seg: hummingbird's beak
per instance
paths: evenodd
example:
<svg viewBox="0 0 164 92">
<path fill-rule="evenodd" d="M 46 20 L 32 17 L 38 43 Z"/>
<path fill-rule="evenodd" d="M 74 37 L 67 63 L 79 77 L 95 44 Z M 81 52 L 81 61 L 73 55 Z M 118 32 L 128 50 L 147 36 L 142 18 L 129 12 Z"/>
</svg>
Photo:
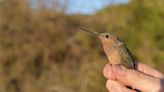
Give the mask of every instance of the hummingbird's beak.
<svg viewBox="0 0 164 92">
<path fill-rule="evenodd" d="M 97 32 L 89 31 L 89 30 L 85 28 L 81 28 L 80 26 L 80 30 L 83 31 L 85 31 L 95 35 L 98 36 L 100 34 Z"/>
</svg>

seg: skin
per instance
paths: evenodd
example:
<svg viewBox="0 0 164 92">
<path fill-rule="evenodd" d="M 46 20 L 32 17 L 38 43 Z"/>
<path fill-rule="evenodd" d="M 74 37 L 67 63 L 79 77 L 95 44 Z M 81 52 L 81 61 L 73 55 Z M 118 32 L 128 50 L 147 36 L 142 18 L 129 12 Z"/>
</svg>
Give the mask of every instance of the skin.
<svg viewBox="0 0 164 92">
<path fill-rule="evenodd" d="M 121 65 L 115 65 L 107 64 L 104 68 L 103 73 L 106 79 L 107 79 L 106 86 L 108 90 L 108 91 L 113 92 L 138 92 L 138 91 L 131 89 L 127 88 L 127 86 L 130 86 L 142 92 L 164 92 L 164 75 L 160 72 L 157 70 L 146 65 L 141 63 L 136 63 L 135 61 L 135 64 L 137 68 L 136 70 L 130 69 L 128 69 Z"/>
<path fill-rule="evenodd" d="M 106 86 L 109 91 L 112 92 L 137 92 L 139 91 L 144 92 L 164 92 L 164 75 L 160 72 L 148 66 L 141 63 L 135 63 L 130 53 L 127 48 L 121 48 L 122 51 L 120 55 L 119 51 L 120 53 L 120 43 L 121 43 L 116 37 L 112 36 L 111 37 L 108 33 L 104 33 L 100 34 L 96 32 L 92 32 L 86 29 L 81 28 L 83 29 L 80 30 L 86 31 L 95 35 L 99 35 L 98 36 L 100 39 L 102 41 L 104 50 L 108 58 L 110 64 L 107 64 L 105 67 L 103 72 L 105 77 L 107 78 Z M 133 88 L 131 89 L 127 88 L 127 86 L 129 86 Z M 106 36 L 108 35 L 109 37 Z M 124 45 L 123 47 L 125 47 Z M 133 89 L 137 89 L 135 90 Z"/>
</svg>

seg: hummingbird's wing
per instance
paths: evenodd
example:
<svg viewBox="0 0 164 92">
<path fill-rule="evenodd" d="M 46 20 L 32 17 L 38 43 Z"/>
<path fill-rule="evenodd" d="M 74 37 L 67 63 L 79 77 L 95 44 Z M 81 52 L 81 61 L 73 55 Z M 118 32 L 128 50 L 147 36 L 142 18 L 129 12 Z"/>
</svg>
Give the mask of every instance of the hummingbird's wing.
<svg viewBox="0 0 164 92">
<path fill-rule="evenodd" d="M 127 68 L 131 69 L 135 69 L 133 56 L 132 55 L 128 48 L 127 48 L 125 44 L 123 44 L 119 46 L 120 50 L 121 59 L 122 61 L 121 60 L 122 65 L 126 67 Z"/>
</svg>

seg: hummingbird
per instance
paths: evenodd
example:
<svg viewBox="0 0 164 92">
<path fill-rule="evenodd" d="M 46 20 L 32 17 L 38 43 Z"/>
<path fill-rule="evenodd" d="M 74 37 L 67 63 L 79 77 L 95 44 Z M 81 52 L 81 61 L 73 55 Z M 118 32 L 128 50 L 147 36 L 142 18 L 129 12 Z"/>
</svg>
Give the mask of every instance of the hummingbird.
<svg viewBox="0 0 164 92">
<path fill-rule="evenodd" d="M 120 64 L 129 69 L 135 69 L 134 60 L 134 59 L 130 51 L 125 44 L 126 43 L 121 42 L 115 35 L 108 33 L 102 33 L 94 32 L 84 28 L 80 28 L 80 30 L 88 32 L 94 35 L 100 39 L 102 43 L 103 47 L 103 49 L 109 61 L 109 63 L 113 65 L 114 64 Z"/>
</svg>

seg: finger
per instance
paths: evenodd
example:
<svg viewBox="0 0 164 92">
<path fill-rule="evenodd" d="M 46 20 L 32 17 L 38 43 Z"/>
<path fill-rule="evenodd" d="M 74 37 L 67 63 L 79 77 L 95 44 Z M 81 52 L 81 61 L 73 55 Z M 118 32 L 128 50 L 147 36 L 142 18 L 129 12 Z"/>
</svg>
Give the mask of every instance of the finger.
<svg viewBox="0 0 164 92">
<path fill-rule="evenodd" d="M 111 64 L 106 64 L 106 65 L 103 70 L 104 77 L 108 79 L 114 80 L 114 78 L 115 80 L 114 75 L 112 71 L 112 67 Z"/>
<path fill-rule="evenodd" d="M 130 89 L 125 86 L 117 81 L 111 80 L 107 80 L 106 86 L 108 90 L 108 91 L 113 92 L 137 92 L 135 91 Z"/>
<path fill-rule="evenodd" d="M 139 71 L 152 76 L 158 78 L 162 78 L 160 79 L 164 78 L 163 74 L 157 70 L 153 68 L 142 63 L 136 62 L 135 63 L 136 69 Z"/>
<path fill-rule="evenodd" d="M 120 82 L 125 85 L 130 86 L 133 88 L 140 90 L 144 92 L 146 92 L 153 88 L 154 88 L 155 91 L 152 92 L 157 92 L 157 90 L 160 90 L 160 79 L 153 77 L 143 73 L 139 72 L 135 70 L 130 69 L 126 69 L 126 68 L 120 65 L 113 65 L 112 70 L 113 68 L 113 73 L 115 74 L 115 78 Z"/>
</svg>

